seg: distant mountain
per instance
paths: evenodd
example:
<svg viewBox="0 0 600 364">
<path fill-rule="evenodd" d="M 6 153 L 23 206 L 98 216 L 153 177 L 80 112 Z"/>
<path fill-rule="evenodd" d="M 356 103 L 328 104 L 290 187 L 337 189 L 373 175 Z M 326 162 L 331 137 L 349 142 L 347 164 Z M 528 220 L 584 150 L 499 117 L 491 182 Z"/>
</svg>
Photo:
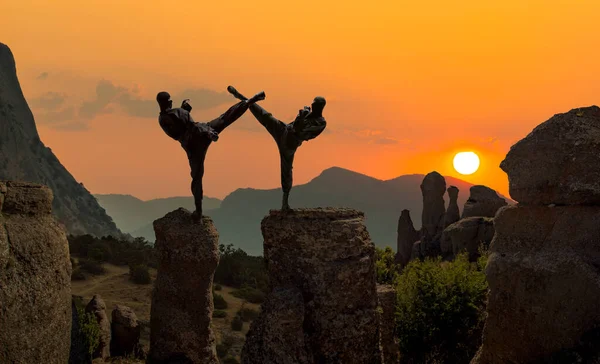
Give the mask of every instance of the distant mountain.
<svg viewBox="0 0 600 364">
<path fill-rule="evenodd" d="M 76 180 L 60 162 L 50 149 L 44 145 L 39 136 L 33 115 L 24 96 L 17 76 L 15 60 L 11 51 L 6 45 L 0 43 L 0 180 L 8 180 L 32 182 L 46 185 L 52 189 L 54 195 L 53 204 L 53 213 L 66 228 L 68 232 L 75 235 L 88 234 L 99 236 L 112 235 L 118 237 L 124 237 L 112 220 L 84 186 Z"/>
<path fill-rule="evenodd" d="M 193 197 L 191 196 L 162 198 L 144 201 L 130 195 L 114 194 L 95 194 L 94 196 L 98 202 L 107 212 L 113 219 L 119 228 L 135 237 L 143 237 L 152 242 L 155 240 L 154 233 L 152 225 L 153 221 L 178 208 L 182 207 L 192 211 L 195 209 Z M 204 210 L 208 213 L 212 209 L 218 208 L 221 204 L 221 200 L 204 196 L 203 205 Z"/>
<path fill-rule="evenodd" d="M 390 246 L 395 249 L 396 241 L 397 222 L 402 209 L 409 209 L 416 228 L 421 226 L 422 198 L 420 186 L 424 176 L 420 174 L 406 175 L 389 180 L 380 180 L 355 172 L 333 166 L 306 184 L 293 187 L 290 197 L 291 207 L 351 207 L 365 212 L 367 227 L 374 242 L 380 247 Z M 225 198 L 219 208 L 210 212 L 219 232 L 221 243 L 230 243 L 254 255 L 262 255 L 262 235 L 260 229 L 260 222 L 270 209 L 279 209 L 281 201 L 281 189 L 259 190 L 246 188 L 236 190 Z M 445 177 L 447 186 L 455 185 L 460 191 L 458 201 L 461 210 L 469 195 L 470 183 L 451 177 Z"/>
</svg>

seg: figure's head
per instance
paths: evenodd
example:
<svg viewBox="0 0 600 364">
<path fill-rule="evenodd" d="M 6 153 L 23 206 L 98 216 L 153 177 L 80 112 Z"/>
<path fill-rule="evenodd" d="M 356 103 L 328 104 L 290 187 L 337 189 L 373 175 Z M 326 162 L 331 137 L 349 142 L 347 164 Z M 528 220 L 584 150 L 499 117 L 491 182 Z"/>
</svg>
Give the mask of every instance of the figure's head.
<svg viewBox="0 0 600 364">
<path fill-rule="evenodd" d="M 326 104 L 326 101 L 324 97 L 318 96 L 316 97 L 315 97 L 311 106 L 312 112 L 320 115 L 322 112 Z"/>
<path fill-rule="evenodd" d="M 158 103 L 161 110 L 162 111 L 172 108 L 172 100 L 170 99 L 170 95 L 167 91 L 163 91 L 158 93 L 156 99 Z"/>
</svg>

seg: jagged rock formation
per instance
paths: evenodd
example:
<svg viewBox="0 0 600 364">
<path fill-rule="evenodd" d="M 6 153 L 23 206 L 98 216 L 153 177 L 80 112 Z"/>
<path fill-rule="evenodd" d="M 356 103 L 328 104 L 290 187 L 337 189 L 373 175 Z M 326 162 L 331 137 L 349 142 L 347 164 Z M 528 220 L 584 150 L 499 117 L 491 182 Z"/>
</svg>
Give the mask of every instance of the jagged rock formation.
<svg viewBox="0 0 600 364">
<path fill-rule="evenodd" d="M 482 346 L 472 363 L 479 364 L 547 362 L 558 353 L 578 348 L 589 334 L 600 328 L 600 311 L 597 306 L 600 299 L 600 196 L 598 186 L 600 155 L 598 147 L 600 120 L 600 108 L 592 107 L 557 115 L 539 126 L 524 139 L 512 147 L 501 166 L 508 174 L 511 192 L 520 202 L 518 206 L 504 207 L 497 214 L 494 220 L 496 233 L 490 248 L 491 253 L 486 270 L 490 290 Z M 600 335 L 595 335 L 590 346 L 600 347 Z M 546 203 L 562 203 L 568 205 L 554 206 Z"/>
<path fill-rule="evenodd" d="M 139 358 L 144 358 L 144 353 L 140 345 L 140 332 L 141 332 L 135 312 L 129 307 L 121 305 L 116 305 L 112 312 L 112 323 L 111 325 L 112 331 L 110 350 L 112 357 L 126 357 L 133 356 Z"/>
<path fill-rule="evenodd" d="M 97 236 L 111 235 L 116 236 L 122 236 L 113 221 L 99 205 L 96 200 L 61 164 L 52 151 L 43 144 L 39 137 L 33 116 L 23 95 L 16 73 L 15 61 L 12 53 L 6 45 L 0 43 L 0 180 L 24 181 L 44 184 L 52 189 L 54 197 L 52 206 L 55 215 L 61 223 L 65 225 L 69 233 L 77 235 L 88 233 Z"/>
<path fill-rule="evenodd" d="M 396 293 L 392 285 L 377 285 L 377 292 L 381 314 L 380 321 L 380 329 L 381 345 L 384 364 L 398 364 L 400 359 L 399 345 L 395 329 Z"/>
<path fill-rule="evenodd" d="M 95 317 L 100 329 L 99 344 L 96 350 L 93 354 L 93 358 L 99 358 L 106 359 L 110 357 L 111 326 L 106 310 L 106 304 L 100 295 L 94 295 L 93 297 L 87 305 L 85 309 L 85 313 L 92 313 Z"/>
<path fill-rule="evenodd" d="M 459 189 L 455 186 L 450 186 L 447 191 L 449 198 L 448 208 L 446 210 L 444 217 L 444 228 L 445 228 L 456 222 L 460 219 L 460 213 L 458 205 L 458 201 Z"/>
<path fill-rule="evenodd" d="M 219 262 L 218 243 L 218 233 L 209 217 L 203 216 L 202 221 L 193 223 L 190 211 L 180 208 L 155 221 L 154 226 L 156 237 L 155 247 L 158 259 L 158 270 L 152 297 L 150 350 L 147 363 L 159 363 L 176 362 L 214 364 L 218 363 L 215 345 L 215 337 L 211 327 L 213 308 L 212 286 L 214 273 Z"/>
<path fill-rule="evenodd" d="M 453 257 L 462 252 L 466 251 L 469 255 L 469 261 L 475 261 L 480 255 L 480 247 L 488 247 L 494 236 L 494 222 L 493 218 L 485 217 L 470 217 L 462 219 L 446 228 L 442 234 L 441 243 L 442 256 L 446 258 Z"/>
<path fill-rule="evenodd" d="M 336 208 L 316 208 L 312 209 L 298 209 L 288 212 L 273 210 L 263 220 L 261 226 L 264 239 L 264 255 L 270 280 L 271 290 L 258 318 L 252 324 L 242 352 L 242 364 L 345 363 L 378 364 L 382 361 L 379 343 L 379 326 L 375 277 L 375 249 L 364 224 L 364 213 L 352 209 Z"/>
<path fill-rule="evenodd" d="M 538 126 L 526 137 L 513 146 L 500 166 L 509 176 L 509 189 L 511 197 L 521 204 L 534 205 L 600 205 L 600 165 L 598 161 L 598 150 L 600 143 L 600 109 L 597 105 L 573 110 L 566 113 L 556 115 Z"/>
<path fill-rule="evenodd" d="M 69 359 L 71 341 L 70 337 L 72 316 L 71 307 L 71 269 L 67 238 L 64 230 L 53 218 L 51 209 L 53 196 L 49 187 L 28 183 L 0 182 L 0 363 L 67 363 Z"/>
<path fill-rule="evenodd" d="M 414 244 L 419 240 L 419 232 L 414 227 L 409 210 L 404 209 L 401 213 L 400 217 L 398 221 L 396 262 L 402 267 L 406 266 L 410 260 Z"/>
<path fill-rule="evenodd" d="M 497 211 L 502 207 L 506 206 L 507 202 L 497 194 L 497 192 L 487 186 L 477 185 L 470 188 L 470 196 L 464 205 L 462 218 L 474 217 L 478 216 L 483 217 L 494 217 Z"/>
</svg>

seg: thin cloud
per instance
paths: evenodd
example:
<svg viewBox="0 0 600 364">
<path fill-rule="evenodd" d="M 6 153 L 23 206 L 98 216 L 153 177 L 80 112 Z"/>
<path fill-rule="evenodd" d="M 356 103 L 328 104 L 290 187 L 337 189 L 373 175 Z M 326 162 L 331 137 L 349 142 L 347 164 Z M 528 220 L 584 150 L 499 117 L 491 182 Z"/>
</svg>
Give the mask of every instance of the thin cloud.
<svg viewBox="0 0 600 364">
<path fill-rule="evenodd" d="M 389 145 L 398 144 L 398 140 L 394 138 L 386 137 L 381 137 L 383 138 L 378 138 L 374 140 L 373 141 L 374 144 L 387 145 Z"/>
<path fill-rule="evenodd" d="M 96 99 L 89 101 L 84 101 L 79 110 L 79 117 L 91 119 L 98 115 L 103 114 L 110 113 L 112 110 L 106 107 L 122 92 L 127 92 L 125 88 L 115 86 L 111 81 L 101 80 L 96 87 Z"/>
<path fill-rule="evenodd" d="M 49 74 L 48 72 L 43 72 L 35 78 L 38 80 L 46 80 L 48 78 Z"/>
<path fill-rule="evenodd" d="M 63 94 L 56 92 L 47 92 L 47 93 L 32 99 L 29 102 L 29 104 L 32 108 L 46 110 L 56 110 L 62 106 L 67 98 L 65 94 Z"/>
</svg>

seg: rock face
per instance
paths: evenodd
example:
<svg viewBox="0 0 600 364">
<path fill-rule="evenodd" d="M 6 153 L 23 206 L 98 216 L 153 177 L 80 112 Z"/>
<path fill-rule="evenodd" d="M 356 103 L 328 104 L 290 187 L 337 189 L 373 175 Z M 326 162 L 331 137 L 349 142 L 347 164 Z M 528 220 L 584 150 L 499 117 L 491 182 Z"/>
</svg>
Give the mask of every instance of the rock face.
<svg viewBox="0 0 600 364">
<path fill-rule="evenodd" d="M 509 191 L 512 198 L 522 204 L 547 205 L 551 204 L 564 205 L 596 205 L 600 204 L 600 140 L 600 109 L 597 105 L 573 110 L 566 113 L 556 115 L 538 126 L 526 137 L 513 146 L 500 166 L 509 175 Z"/>
<path fill-rule="evenodd" d="M 96 200 L 61 164 L 52 151 L 43 144 L 39 137 L 33 116 L 23 95 L 16 73 L 15 61 L 11 51 L 6 45 L 0 43 L 0 180 L 24 181 L 44 184 L 52 189 L 54 197 L 52 204 L 54 213 L 60 222 L 64 224 L 69 233 L 76 235 L 87 234 L 98 236 L 110 235 L 117 236 L 121 234 L 112 220 L 99 205 Z"/>
<path fill-rule="evenodd" d="M 433 240 L 441 234 L 443 227 L 443 223 L 445 212 L 445 208 L 444 195 L 446 191 L 446 183 L 444 177 L 437 172 L 434 171 L 426 175 L 421 185 L 421 189 L 423 198 L 422 226 L 421 231 L 421 240 L 428 242 Z"/>
<path fill-rule="evenodd" d="M 497 194 L 497 192 L 487 186 L 477 185 L 470 188 L 470 196 L 464 206 L 462 218 L 475 217 L 475 216 L 488 217 L 494 217 L 497 211 L 502 207 L 506 206 L 507 202 Z"/>
<path fill-rule="evenodd" d="M 460 213 L 458 203 L 458 199 L 459 189 L 454 186 L 450 186 L 447 191 L 449 198 L 449 204 L 444 216 L 444 228 L 445 228 L 452 224 L 456 222 L 460 219 Z"/>
<path fill-rule="evenodd" d="M 409 210 L 402 210 L 398 223 L 396 262 L 402 267 L 407 265 L 411 258 L 413 246 L 419 239 L 419 232 L 415 230 L 410 214 Z"/>
<path fill-rule="evenodd" d="M 67 363 L 69 359 L 72 314 L 71 309 L 71 268 L 67 238 L 64 229 L 56 223 L 51 213 L 53 195 L 49 187 L 28 183 L 0 182 L 0 363 Z"/>
<path fill-rule="evenodd" d="M 492 240 L 495 232 L 494 227 L 494 222 L 493 218 L 483 217 L 471 217 L 462 219 L 446 228 L 443 233 L 441 243 L 442 255 L 445 257 L 453 257 L 462 252 L 466 251 L 469 255 L 469 261 L 475 261 L 480 255 L 479 250 L 481 246 L 488 247 Z"/>
<path fill-rule="evenodd" d="M 105 359 L 110 357 L 111 326 L 106 310 L 106 305 L 100 295 L 94 295 L 92 299 L 86 307 L 85 312 L 88 313 L 92 313 L 95 317 L 100 329 L 99 345 L 93 355 L 94 358 L 100 358 Z"/>
<path fill-rule="evenodd" d="M 211 327 L 213 308 L 212 286 L 214 273 L 219 262 L 218 243 L 218 233 L 209 217 L 204 216 L 201 222 L 193 223 L 191 213 L 184 209 L 178 209 L 155 221 L 154 226 L 156 237 L 155 247 L 158 258 L 158 271 L 152 296 L 150 349 L 148 363 L 168 363 L 172 362 L 214 364 L 218 363 L 215 346 L 215 337 Z"/>
<path fill-rule="evenodd" d="M 598 150 L 600 109 L 593 107 L 558 115 L 534 129 L 532 133 L 512 147 L 501 167 L 507 171 L 513 196 L 520 201 L 519 205 L 501 208 L 494 219 L 495 235 L 490 247 L 491 255 L 487 263 L 486 273 L 490 289 L 482 346 L 472 363 L 477 364 L 548 362 L 571 350 L 577 352 L 583 343 L 589 348 L 600 347 L 600 311 L 597 306 L 600 299 L 600 203 L 598 199 L 598 175 L 600 160 Z M 544 205 L 551 202 L 566 204 L 562 206 Z M 574 362 L 562 360 L 553 362 Z"/>
<path fill-rule="evenodd" d="M 398 364 L 400 359 L 399 345 L 395 330 L 396 293 L 392 285 L 377 285 L 377 292 L 381 316 L 380 332 L 381 338 L 381 344 L 383 355 L 383 364 Z"/>
<path fill-rule="evenodd" d="M 379 326 L 375 277 L 375 249 L 364 224 L 364 214 L 355 210 L 338 208 L 297 209 L 287 213 L 273 210 L 263 220 L 261 226 L 264 239 L 264 255 L 270 280 L 271 290 L 258 318 L 252 324 L 242 352 L 242 364 L 346 363 L 381 364 L 381 351 L 379 347 Z"/>
<path fill-rule="evenodd" d="M 112 312 L 112 325 L 111 323 L 112 333 L 110 349 L 111 356 L 115 357 L 120 356 L 128 356 L 143 357 L 143 350 L 142 350 L 139 342 L 141 330 L 135 312 L 129 307 L 121 305 L 116 305 L 115 309 Z"/>
</svg>

